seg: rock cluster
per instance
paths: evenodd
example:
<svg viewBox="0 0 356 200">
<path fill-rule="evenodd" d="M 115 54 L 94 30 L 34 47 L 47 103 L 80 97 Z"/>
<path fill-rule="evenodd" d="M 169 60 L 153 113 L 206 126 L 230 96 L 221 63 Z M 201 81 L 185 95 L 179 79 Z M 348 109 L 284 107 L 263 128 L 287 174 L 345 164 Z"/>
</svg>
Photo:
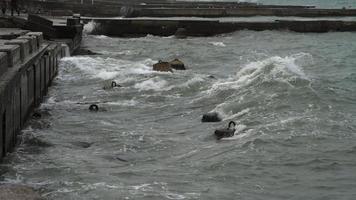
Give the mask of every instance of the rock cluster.
<svg viewBox="0 0 356 200">
<path fill-rule="evenodd" d="M 181 61 L 179 59 L 175 59 L 169 62 L 163 61 L 161 61 L 161 60 L 157 63 L 153 65 L 153 69 L 154 71 L 169 72 L 173 72 L 173 69 L 178 70 L 186 70 L 185 64 Z"/>
</svg>

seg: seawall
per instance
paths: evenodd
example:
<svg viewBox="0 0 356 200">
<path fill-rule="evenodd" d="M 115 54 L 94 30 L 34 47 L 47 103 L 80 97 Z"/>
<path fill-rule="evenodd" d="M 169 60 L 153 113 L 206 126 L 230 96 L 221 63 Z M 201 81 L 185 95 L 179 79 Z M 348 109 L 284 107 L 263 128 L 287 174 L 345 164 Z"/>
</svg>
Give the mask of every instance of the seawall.
<svg viewBox="0 0 356 200">
<path fill-rule="evenodd" d="M 47 92 L 51 82 L 57 73 L 59 59 L 65 56 L 63 47 L 57 43 L 44 42 L 42 33 L 38 32 L 29 32 L 24 35 L 12 40 L 0 40 L 1 45 L 0 50 L 0 126 L 0 147 L 1 159 L 14 149 L 17 141 L 17 135 L 24 126 L 31 113 L 42 101 Z"/>
<path fill-rule="evenodd" d="M 187 36 L 209 36 L 237 31 L 246 29 L 258 31 L 269 30 L 288 30 L 298 32 L 312 32 L 319 33 L 333 31 L 356 31 L 356 21 L 322 20 L 285 20 L 263 21 L 245 21 L 230 21 L 208 20 L 166 19 L 153 18 L 141 19 L 137 19 L 133 18 L 129 19 L 123 19 L 95 18 L 93 19 L 87 18 L 83 21 L 95 21 L 95 28 L 92 34 L 115 36 L 122 37 L 129 37 L 144 36 L 148 34 L 162 36 L 168 36 L 175 35 L 179 29 L 184 28 L 183 34 Z"/>
<path fill-rule="evenodd" d="M 0 159 L 4 158 L 9 152 L 12 152 L 17 142 L 17 137 L 22 128 L 25 126 L 27 121 L 36 107 L 40 105 L 58 71 L 58 64 L 60 59 L 65 56 L 70 51 L 72 52 L 80 46 L 82 25 L 79 25 L 79 19 L 68 19 L 66 26 L 56 29 L 47 19 L 29 15 L 29 19 L 22 24 L 17 26 L 26 26 L 31 30 L 27 30 L 16 28 L 0 28 Z M 72 30 L 79 30 L 75 35 Z M 54 30 L 50 33 L 48 30 Z"/>
</svg>

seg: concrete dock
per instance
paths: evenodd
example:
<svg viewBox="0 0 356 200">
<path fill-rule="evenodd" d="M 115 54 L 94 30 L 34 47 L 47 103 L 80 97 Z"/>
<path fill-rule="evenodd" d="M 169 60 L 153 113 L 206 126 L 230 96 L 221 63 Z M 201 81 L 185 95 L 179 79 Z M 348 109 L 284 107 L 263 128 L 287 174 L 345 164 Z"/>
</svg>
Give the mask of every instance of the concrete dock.
<svg viewBox="0 0 356 200">
<path fill-rule="evenodd" d="M 129 37 L 144 36 L 148 34 L 160 36 L 169 36 L 173 35 L 181 28 L 185 29 L 186 36 L 209 36 L 237 31 L 246 29 L 258 31 L 269 30 L 288 30 L 298 32 L 312 32 L 319 33 L 333 31 L 356 31 L 356 20 L 325 20 L 321 19 L 315 20 L 285 20 L 281 19 L 277 20 L 268 20 L 258 21 L 230 20 L 232 19 L 224 20 L 207 19 L 201 18 L 200 19 L 194 18 L 191 19 L 187 18 L 120 18 L 83 18 L 82 20 L 85 22 L 93 21 L 95 24 L 95 28 L 92 34 L 106 35 L 120 37 Z"/>
<path fill-rule="evenodd" d="M 92 2 L 86 1 L 70 1 L 66 0 L 50 1 L 31 0 L 27 2 L 29 3 L 31 8 L 39 9 L 43 12 L 49 15 L 70 15 L 73 13 L 79 13 L 84 16 L 111 17 L 123 16 L 128 17 L 175 17 L 179 16 L 184 17 L 231 17 L 254 16 L 289 16 L 312 17 L 341 16 L 356 16 L 356 9 L 345 8 L 333 9 L 323 9 L 312 6 L 276 5 L 263 5 L 254 3 L 238 2 L 213 2 L 215 1 L 199 2 L 169 1 L 160 0 L 160 1 L 147 0 L 149 1 L 97 0 Z"/>
<path fill-rule="evenodd" d="M 79 23 L 79 19 L 70 18 L 64 26 L 56 26 L 48 19 L 37 16 L 29 15 L 27 20 L 22 21 L 20 18 L 16 20 L 24 22 L 5 28 L 0 26 L 0 160 L 13 150 L 17 142 L 17 137 L 21 129 L 25 126 L 33 111 L 43 100 L 53 79 L 56 75 L 58 71 L 58 64 L 60 59 L 65 56 L 69 49 L 72 53 L 80 45 L 83 26 Z M 0 21 L 13 20 L 13 18 L 0 18 Z M 7 25 L 12 23 L 6 23 Z"/>
</svg>

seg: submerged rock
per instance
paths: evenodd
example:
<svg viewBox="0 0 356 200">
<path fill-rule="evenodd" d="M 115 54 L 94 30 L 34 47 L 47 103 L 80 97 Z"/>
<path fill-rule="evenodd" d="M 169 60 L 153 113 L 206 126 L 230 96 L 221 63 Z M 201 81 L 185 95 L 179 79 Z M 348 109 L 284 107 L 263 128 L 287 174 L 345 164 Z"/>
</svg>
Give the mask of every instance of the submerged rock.
<svg viewBox="0 0 356 200">
<path fill-rule="evenodd" d="M 187 38 L 187 30 L 184 28 L 178 28 L 174 35 L 175 37 L 179 39 L 183 39 Z"/>
<path fill-rule="evenodd" d="M 82 48 L 79 49 L 74 52 L 74 55 L 101 55 L 100 53 L 94 52 L 90 50 Z"/>
<path fill-rule="evenodd" d="M 170 62 L 171 68 L 178 70 L 186 70 L 184 63 L 178 59 L 174 59 L 174 60 Z"/>
<path fill-rule="evenodd" d="M 218 113 L 217 112 L 214 112 L 210 113 L 204 114 L 201 121 L 204 122 L 218 122 L 222 121 L 222 119 Z"/>
<path fill-rule="evenodd" d="M 46 198 L 41 197 L 37 192 L 33 190 L 33 188 L 27 186 L 19 185 L 15 185 L 11 184 L 9 185 L 5 184 L 7 185 L 1 185 L 0 188 L 0 199 L 7 200 L 43 200 Z"/>
<path fill-rule="evenodd" d="M 76 146 L 83 148 L 87 148 L 91 147 L 93 143 L 88 142 L 84 142 L 79 141 L 75 142 L 72 142 L 73 145 Z"/>
<path fill-rule="evenodd" d="M 160 60 L 159 62 L 153 65 L 153 69 L 154 71 L 169 72 L 173 72 L 171 65 L 169 62 L 164 62 Z"/>
</svg>

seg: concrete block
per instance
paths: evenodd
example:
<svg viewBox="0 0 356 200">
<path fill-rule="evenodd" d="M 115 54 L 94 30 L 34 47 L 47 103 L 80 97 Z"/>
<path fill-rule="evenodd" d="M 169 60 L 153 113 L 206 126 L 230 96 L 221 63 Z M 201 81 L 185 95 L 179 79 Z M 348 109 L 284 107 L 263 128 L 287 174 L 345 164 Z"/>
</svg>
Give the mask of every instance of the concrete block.
<svg viewBox="0 0 356 200">
<path fill-rule="evenodd" d="M 20 91 L 21 97 L 21 126 L 23 127 L 24 124 L 26 120 L 28 112 L 28 87 L 27 72 L 23 72 L 21 75 L 20 83 L 21 93 Z"/>
<path fill-rule="evenodd" d="M 15 134 L 17 134 L 21 129 L 21 94 L 20 87 L 19 83 L 16 83 L 16 86 L 14 88 L 13 104 L 14 116 L 14 130 Z M 14 142 L 16 142 L 16 135 L 14 137 Z"/>
<path fill-rule="evenodd" d="M 20 47 L 20 53 L 21 61 L 24 62 L 26 58 L 27 58 L 30 53 L 30 42 L 28 40 L 24 39 L 15 39 L 11 40 L 5 43 L 5 44 L 10 45 L 19 45 Z"/>
<path fill-rule="evenodd" d="M 35 77 L 35 105 L 38 106 L 41 102 L 42 100 L 41 93 L 42 95 L 41 90 L 41 62 L 39 62 L 35 64 L 34 69 L 35 73 L 34 71 Z"/>
<path fill-rule="evenodd" d="M 28 95 L 28 107 L 31 108 L 34 106 L 35 100 L 35 75 L 34 66 L 32 66 L 27 69 L 27 79 Z"/>
<path fill-rule="evenodd" d="M 7 54 L 3 52 L 0 52 L 0 77 L 6 72 L 8 67 L 8 63 Z"/>
<path fill-rule="evenodd" d="M 34 36 L 37 38 L 37 45 L 39 49 L 43 43 L 44 39 L 43 34 L 42 32 L 30 32 L 25 35 Z"/>
<path fill-rule="evenodd" d="M 37 40 L 36 36 L 33 36 L 26 35 L 18 37 L 18 39 L 25 39 L 29 40 L 30 44 L 30 52 L 33 53 L 37 52 L 38 48 Z"/>
<path fill-rule="evenodd" d="M 12 67 L 21 62 L 20 46 L 18 45 L 1 45 L 0 48 L 0 52 L 4 52 L 8 55 L 7 56 L 8 67 Z"/>
<path fill-rule="evenodd" d="M 14 139 L 13 122 L 13 113 L 12 104 L 13 104 L 12 100 L 13 92 L 11 87 L 11 91 L 9 91 L 7 98 L 8 98 L 7 101 L 8 99 L 6 106 L 6 132 L 5 139 L 6 151 L 8 152 L 12 152 L 14 148 L 14 144 L 13 137 Z"/>
<path fill-rule="evenodd" d="M 49 56 L 46 56 L 42 57 L 42 58 L 40 62 L 41 84 L 41 95 L 43 96 L 45 95 L 47 90 L 46 81 L 46 65 L 47 57 Z"/>
</svg>

